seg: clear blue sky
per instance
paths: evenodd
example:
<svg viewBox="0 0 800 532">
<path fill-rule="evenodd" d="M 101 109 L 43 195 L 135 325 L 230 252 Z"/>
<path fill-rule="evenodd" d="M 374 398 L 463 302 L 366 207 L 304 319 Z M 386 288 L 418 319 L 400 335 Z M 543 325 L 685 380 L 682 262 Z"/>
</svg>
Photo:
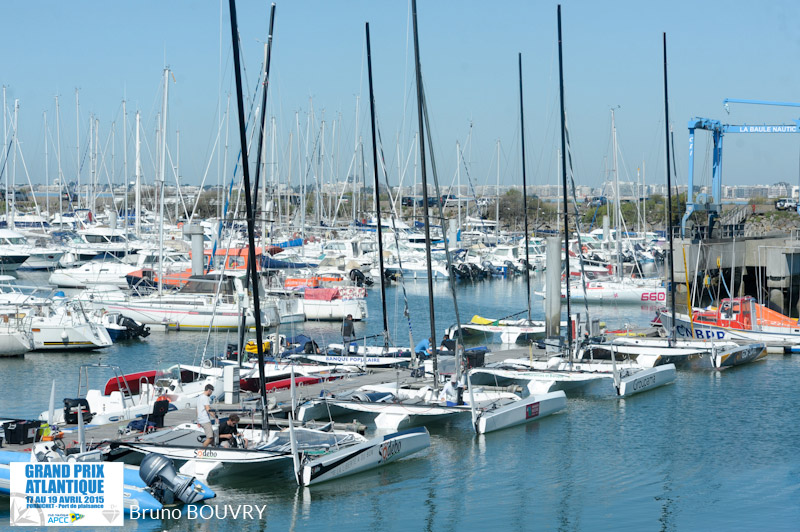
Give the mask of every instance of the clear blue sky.
<svg viewBox="0 0 800 532">
<path fill-rule="evenodd" d="M 671 2 L 615 1 L 565 1 L 562 6 L 567 110 L 578 184 L 599 185 L 610 160 L 610 109 L 616 106 L 618 137 L 622 155 L 620 175 L 633 177 L 644 160 L 648 182 L 664 181 L 662 32 L 667 31 L 670 81 L 670 117 L 675 129 L 679 182 L 686 183 L 687 120 L 696 115 L 736 123 L 783 123 L 800 116 L 800 109 L 736 105 L 727 116 L 721 104 L 725 97 L 800 102 L 800 75 L 796 66 L 800 53 L 800 2 L 678 1 Z M 170 83 L 168 122 L 170 152 L 176 157 L 175 130 L 180 130 L 180 172 L 185 183 L 199 183 L 211 157 L 218 126 L 220 100 L 234 94 L 227 1 L 66 2 L 4 2 L 0 83 L 6 87 L 9 120 L 15 99 L 19 100 L 19 136 L 25 161 L 34 182 L 44 182 L 44 110 L 47 114 L 49 134 L 56 142 L 54 95 L 60 95 L 62 164 L 67 179 L 74 180 L 76 161 L 75 88 L 80 88 L 81 149 L 86 148 L 90 113 L 99 119 L 101 145 L 108 146 L 101 183 L 111 171 L 110 124 L 116 120 L 115 177 L 122 182 L 122 99 L 126 97 L 129 119 L 129 175 L 133 173 L 132 127 L 134 112 L 140 109 L 149 148 L 154 158 L 156 114 L 160 109 L 162 67 L 170 65 L 176 80 Z M 556 183 L 556 151 L 559 147 L 556 2 L 418 1 L 422 66 L 428 95 L 440 180 L 449 185 L 456 169 L 456 141 L 466 148 L 473 184 L 494 184 L 496 140 L 502 144 L 501 182 L 520 183 L 517 54 L 523 53 L 529 184 Z M 293 1 L 277 3 L 269 109 L 277 124 L 278 167 L 286 174 L 290 130 L 296 135 L 295 115 L 298 111 L 304 151 L 310 102 L 316 118 L 310 133 L 312 141 L 326 121 L 326 152 L 338 151 L 338 163 L 330 162 L 344 176 L 353 152 L 357 95 L 361 94 L 358 130 L 369 147 L 364 22 L 370 21 L 377 106 L 386 155 L 393 170 L 390 181 L 397 183 L 397 150 L 405 160 L 417 128 L 409 1 Z M 800 137 L 786 135 L 726 136 L 724 184 L 799 182 Z M 269 3 L 247 0 L 237 4 L 249 94 L 256 85 L 268 26 Z M 705 135 L 700 135 L 696 170 L 699 182 L 708 181 Z M 231 127 L 229 166 L 238 148 L 238 135 Z M 207 184 L 217 183 L 217 158 L 213 158 Z M 55 176 L 55 148 L 49 144 L 50 175 Z M 16 183 L 26 182 L 21 160 L 17 160 Z M 299 179 L 295 136 L 293 182 Z M 144 162 L 148 181 L 153 179 L 153 162 Z M 341 143 L 332 145 L 333 122 Z"/>
</svg>

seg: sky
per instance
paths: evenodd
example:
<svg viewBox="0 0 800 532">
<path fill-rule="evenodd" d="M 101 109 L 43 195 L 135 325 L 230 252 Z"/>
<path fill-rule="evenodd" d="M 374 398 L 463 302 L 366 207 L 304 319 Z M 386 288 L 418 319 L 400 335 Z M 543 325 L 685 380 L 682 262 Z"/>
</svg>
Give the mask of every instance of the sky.
<svg viewBox="0 0 800 532">
<path fill-rule="evenodd" d="M 230 180 L 239 148 L 228 1 L 146 0 L 131 2 L 12 0 L 3 4 L 0 81 L 5 90 L 5 121 L 8 134 L 18 101 L 18 150 L 5 169 L 17 184 L 55 179 L 59 139 L 64 180 L 75 181 L 80 146 L 83 182 L 89 179 L 88 144 L 90 116 L 99 128 L 99 181 L 119 183 L 133 176 L 134 112 L 141 111 L 145 180 L 152 182 L 155 172 L 157 115 L 161 108 L 164 67 L 170 68 L 167 140 L 172 166 L 178 165 L 182 183 L 210 185 Z M 743 1 L 603 2 L 575 0 L 562 2 L 562 17 L 565 99 L 576 185 L 600 186 L 612 168 L 611 109 L 615 114 L 620 179 L 665 183 L 665 165 L 662 33 L 667 33 L 670 116 L 675 138 L 677 183 L 687 183 L 688 120 L 696 115 L 734 124 L 789 124 L 800 117 L 798 108 L 732 104 L 727 114 L 721 101 L 726 98 L 800 102 L 800 73 L 795 65 L 800 54 L 800 3 L 793 1 Z M 267 112 L 276 125 L 266 140 L 269 177 L 296 185 L 304 173 L 308 179 L 346 179 L 358 137 L 364 142 L 366 166 L 371 166 L 368 94 L 364 24 L 369 21 L 378 125 L 392 185 L 413 183 L 417 120 L 410 1 L 277 1 Z M 500 141 L 500 182 L 504 185 L 521 184 L 518 54 L 522 54 L 528 184 L 557 184 L 560 141 L 556 2 L 545 1 L 418 0 L 420 54 L 439 180 L 444 187 L 454 182 L 459 171 L 462 185 L 494 185 L 498 171 L 497 145 Z M 791 134 L 725 136 L 723 156 L 723 185 L 800 181 L 800 139 Z M 269 21 L 269 2 L 239 1 L 237 7 L 247 99 L 252 99 L 258 85 Z M 697 132 L 695 184 L 710 183 L 709 135 Z M 127 174 L 124 167 L 123 99 L 127 110 Z M 326 153 L 321 164 L 307 160 L 315 144 Z M 79 121 L 76 125 L 76 88 L 79 96 Z M 224 121 L 230 96 L 230 124 Z M 174 169 L 166 183 L 174 183 Z"/>
</svg>

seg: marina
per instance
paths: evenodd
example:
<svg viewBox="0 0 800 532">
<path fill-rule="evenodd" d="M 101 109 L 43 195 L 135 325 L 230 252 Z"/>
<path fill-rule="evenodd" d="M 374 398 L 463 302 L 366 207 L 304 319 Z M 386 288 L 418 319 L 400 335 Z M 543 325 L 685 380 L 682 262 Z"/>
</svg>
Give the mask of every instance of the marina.
<svg viewBox="0 0 800 532">
<path fill-rule="evenodd" d="M 612 34 L 591 45 L 586 41 L 588 8 L 574 12 L 554 3 L 547 25 L 525 28 L 535 45 L 508 52 L 517 22 L 502 19 L 504 9 L 485 13 L 490 40 L 461 57 L 461 75 L 443 64 L 442 7 L 406 2 L 405 66 L 396 54 L 402 7 L 315 6 L 314 15 L 349 24 L 316 53 L 340 52 L 309 72 L 329 80 L 324 94 L 297 100 L 314 60 L 300 52 L 323 35 L 297 42 L 298 16 L 312 12 L 296 5 L 264 7 L 222 0 L 217 14 L 200 4 L 173 27 L 183 36 L 196 25 L 193 54 L 164 40 L 161 73 L 140 73 L 111 120 L 94 106 L 109 100 L 94 89 L 74 88 L 74 134 L 63 130 L 61 94 L 41 116 L 40 146 L 31 143 L 27 98 L 38 103 L 38 91 L 2 84 L 3 129 L 0 165 L 0 527 L 65 525 L 143 530 L 717 530 L 795 530 L 800 519 L 796 453 L 800 416 L 794 406 L 800 369 L 800 185 L 791 185 L 796 147 L 780 140 L 799 132 L 793 104 L 766 88 L 759 98 L 722 98 L 709 87 L 687 99 L 686 30 L 668 44 L 668 32 L 643 24 L 654 43 L 628 50 L 626 63 L 649 65 L 632 81 L 637 93 L 597 111 L 597 97 L 614 97 L 586 67 Z M 475 90 L 500 99 L 469 114 L 467 131 L 454 132 L 453 110 Z M 219 21 L 218 73 L 186 64 L 214 58 L 205 21 Z M 455 82 L 474 68 L 472 82 L 442 99 L 442 78 Z M 767 169 L 782 182 L 737 191 Z M 327 99 L 342 89 L 355 99 L 354 115 L 344 103 Z M 27 85 L 33 72 L 13 66 L 12 82 Z M 141 66 L 149 37 L 131 58 L 131 73 Z M 474 20 L 475 12 L 447 12 Z M 360 71 L 345 67 L 361 57 Z M 745 55 L 720 62 L 729 68 Z"/>
</svg>

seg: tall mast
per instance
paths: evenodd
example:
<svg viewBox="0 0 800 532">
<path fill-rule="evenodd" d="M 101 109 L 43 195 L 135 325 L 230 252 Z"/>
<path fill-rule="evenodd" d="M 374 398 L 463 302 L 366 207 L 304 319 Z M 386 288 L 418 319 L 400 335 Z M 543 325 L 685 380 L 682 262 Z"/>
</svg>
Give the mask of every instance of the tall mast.
<svg viewBox="0 0 800 532">
<path fill-rule="evenodd" d="M 423 112 L 423 93 L 418 33 L 416 0 L 412 0 L 413 35 L 414 41 L 416 86 L 419 130 L 419 148 L 422 186 L 423 190 L 423 211 L 426 245 L 426 264 L 429 301 L 430 335 L 434 378 L 434 391 L 438 391 L 438 349 L 436 343 L 435 313 L 433 303 L 433 286 L 430 227 L 429 213 L 427 173 L 425 153 L 425 132 Z"/>
<path fill-rule="evenodd" d="M 46 205 L 47 215 L 50 216 L 50 210 L 49 169 L 48 164 L 47 131 L 47 115 L 46 111 L 43 112 L 44 124 L 44 161 L 45 165 L 46 195 Z"/>
<path fill-rule="evenodd" d="M 175 205 L 175 221 L 177 225 L 180 215 L 180 203 L 181 205 L 180 197 L 181 199 L 180 187 L 180 131 L 176 129 L 176 155 L 175 172 L 176 182 Z"/>
<path fill-rule="evenodd" d="M 137 109 L 135 121 L 135 205 L 135 226 L 136 236 L 140 238 L 141 232 L 141 153 L 140 130 L 140 113 Z"/>
<path fill-rule="evenodd" d="M 248 267 L 253 288 L 253 308 L 255 321 L 259 378 L 259 388 L 262 400 L 262 426 L 267 428 L 267 402 L 265 384 L 265 374 L 261 316 L 258 286 L 258 274 L 256 270 L 255 243 L 254 235 L 255 227 L 253 213 L 253 204 L 251 194 L 247 147 L 246 130 L 239 49 L 239 39 L 236 16 L 235 0 L 229 0 L 230 10 L 231 29 L 238 116 L 243 179 L 244 185 L 248 234 Z"/>
<path fill-rule="evenodd" d="M 622 255 L 622 233 L 621 229 L 623 225 L 619 187 L 617 159 L 617 146 L 615 120 L 615 109 L 611 108 L 612 132 L 612 146 L 613 156 L 612 154 L 615 193 L 616 213 L 616 229 L 615 233 L 617 249 L 618 270 L 617 275 L 620 281 L 624 278 Z"/>
<path fill-rule="evenodd" d="M 524 114 L 523 95 L 522 72 L 522 65 L 521 52 L 518 56 L 519 75 L 520 101 L 521 146 L 522 158 L 523 203 L 524 219 L 525 267 L 525 273 L 527 300 L 526 298 L 528 322 L 531 322 L 531 295 L 529 265 L 529 238 L 528 221 L 527 198 L 526 164 L 525 151 Z M 566 188 L 565 190 L 565 220 L 566 218 Z M 567 282 L 569 282 L 569 270 L 567 270 Z"/>
<path fill-rule="evenodd" d="M 10 225 L 9 200 L 9 182 L 8 159 L 9 150 L 8 137 L 7 111 L 6 100 L 6 87 L 4 84 L 3 89 L 3 106 L 4 138 L 3 152 L 5 152 L 5 160 L 4 164 L 6 168 L 5 173 L 5 195 L 4 193 L 5 211 L 6 223 Z"/>
<path fill-rule="evenodd" d="M 355 130 L 354 128 L 354 155 L 353 176 L 351 207 L 351 215 L 353 220 L 357 220 L 356 207 L 357 185 L 358 180 L 357 177 L 357 168 L 358 170 L 357 158 L 359 142 L 359 131 L 358 127 L 359 115 L 359 102 L 360 96 L 356 94 Z"/>
<path fill-rule="evenodd" d="M 496 185 L 495 218 L 496 222 L 495 231 L 495 245 L 499 244 L 499 228 L 500 224 L 499 219 L 499 211 L 500 189 L 500 141 L 498 138 L 497 143 L 497 168 Z"/>
<path fill-rule="evenodd" d="M 57 159 L 58 169 L 59 189 L 58 193 L 59 217 L 59 221 L 63 222 L 63 199 L 62 195 L 64 188 L 62 167 L 61 164 L 61 154 L 60 131 L 60 113 L 59 98 L 56 94 L 55 98 L 56 106 L 56 117 L 57 139 Z"/>
<path fill-rule="evenodd" d="M 374 170 L 374 191 L 375 208 L 377 223 L 377 237 L 378 247 L 381 297 L 383 324 L 384 347 L 388 347 L 388 320 L 387 316 L 385 288 L 386 279 L 384 275 L 384 265 L 381 216 L 379 186 L 379 170 L 377 150 L 375 109 L 375 102 L 373 86 L 369 24 L 368 22 L 365 26 L 366 36 L 366 42 L 368 74 L 372 139 L 372 147 Z"/>
<path fill-rule="evenodd" d="M 80 208 L 81 180 L 81 164 L 80 147 L 79 102 L 79 89 L 75 88 L 76 114 L 76 153 L 77 175 L 76 174 L 77 182 L 77 208 Z"/>
<path fill-rule="evenodd" d="M 168 91 L 168 84 L 169 68 L 164 68 L 164 75 L 163 98 L 161 117 L 162 119 L 161 134 L 160 165 L 158 181 L 159 209 L 159 269 L 158 294 L 162 294 L 163 284 L 163 236 L 164 214 L 164 190 L 166 166 L 166 142 Z"/>
<path fill-rule="evenodd" d="M 129 183 L 127 148 L 127 121 L 126 102 L 124 99 L 122 103 L 123 109 L 123 181 L 125 194 L 124 199 L 124 207 L 125 215 L 124 226 L 126 233 L 128 229 L 129 203 L 128 199 Z"/>
<path fill-rule="evenodd" d="M 268 94 L 272 41 L 276 6 L 273 2 L 271 6 L 268 39 L 265 48 L 262 100 L 261 103 L 261 113 L 259 121 L 259 141 L 257 145 L 256 168 L 256 172 L 253 193 L 253 201 L 254 209 L 258 202 L 258 191 L 261 174 L 260 172 L 264 139 L 265 138 L 267 97 Z M 264 212 L 261 216 L 265 216 Z"/>
<path fill-rule="evenodd" d="M 256 167 L 255 181 L 253 189 L 253 196 L 252 205 L 253 211 L 258 204 L 258 190 L 261 171 L 261 161 L 263 153 L 263 146 L 265 135 L 265 127 L 267 95 L 269 72 L 270 51 L 271 45 L 275 11 L 276 6 L 273 2 L 271 10 L 268 41 L 265 50 L 261 112 L 258 124 L 259 130 L 259 139 L 257 144 Z M 244 339 L 246 320 L 244 313 L 241 318 L 241 325 L 239 331 L 239 345 L 244 346 Z M 254 276 L 252 285 L 254 293 L 258 291 L 259 287 L 256 276 Z M 246 292 L 250 287 L 250 277 L 244 279 L 244 287 Z M 255 250 L 253 247 L 252 252 L 253 269 L 256 269 L 255 258 Z M 247 159 L 243 158 L 243 167 L 248 165 Z M 254 237 L 249 245 L 254 246 Z M 247 217 L 251 216 L 249 209 Z M 261 216 L 265 216 L 264 211 Z"/>
<path fill-rule="evenodd" d="M 673 324 L 675 323 L 676 310 L 675 305 L 675 281 L 674 270 L 672 216 L 672 196 L 670 162 L 670 139 L 668 97 L 667 68 L 667 55 L 666 34 L 664 31 L 663 36 L 664 80 L 665 127 L 666 161 L 667 191 L 667 206 L 668 212 L 666 225 L 668 234 L 669 246 L 670 294 L 670 308 Z M 671 341 L 675 341 L 675 333 L 676 327 L 673 325 L 670 336 Z"/>
<path fill-rule="evenodd" d="M 16 177 L 16 167 L 18 147 L 18 124 L 19 100 L 15 98 L 14 102 L 13 131 L 13 166 L 11 193 L 11 209 L 10 228 L 14 230 L 14 219 L 16 212 L 16 185 L 15 181 Z"/>
<path fill-rule="evenodd" d="M 566 280 L 567 329 L 567 345 L 570 363 L 572 360 L 572 343 L 573 339 L 572 334 L 571 319 L 570 286 L 569 280 L 570 272 L 569 245 L 569 229 L 567 207 L 568 198 L 567 194 L 566 149 L 566 135 L 563 69 L 562 40 L 561 17 L 561 5 L 559 4 L 557 9 L 558 31 L 559 73 L 560 97 L 561 131 L 561 164 L 564 210 L 564 229 Z"/>
</svg>

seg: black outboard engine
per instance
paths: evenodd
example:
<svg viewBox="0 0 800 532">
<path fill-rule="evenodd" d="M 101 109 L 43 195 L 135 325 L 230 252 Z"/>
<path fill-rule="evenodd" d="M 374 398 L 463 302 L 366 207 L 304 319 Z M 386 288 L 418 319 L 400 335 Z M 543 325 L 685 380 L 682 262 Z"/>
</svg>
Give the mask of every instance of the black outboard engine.
<svg viewBox="0 0 800 532">
<path fill-rule="evenodd" d="M 63 399 L 64 405 L 64 419 L 66 424 L 78 424 L 78 415 L 82 415 L 84 423 L 90 423 L 93 417 L 88 401 L 84 398 L 78 398 L 74 399 L 68 398 Z"/>
<path fill-rule="evenodd" d="M 225 359 L 228 360 L 238 361 L 238 355 L 239 357 L 238 348 L 238 344 L 227 344 L 225 355 Z"/>
<path fill-rule="evenodd" d="M 129 339 L 140 337 L 144 338 L 150 335 L 150 328 L 143 324 L 140 324 L 134 320 L 121 314 L 118 319 L 118 324 L 122 326 L 126 327 Z"/>
<path fill-rule="evenodd" d="M 203 500 L 204 496 L 202 486 L 194 482 L 194 478 L 177 472 L 171 460 L 158 453 L 149 453 L 141 461 L 139 472 L 139 476 L 152 491 L 154 497 L 164 504 L 172 504 L 176 498 L 186 504 L 192 504 Z"/>
<path fill-rule="evenodd" d="M 366 277 L 362 271 L 358 269 L 352 269 L 349 273 L 350 279 L 359 287 L 366 286 L 370 286 L 373 284 L 373 280 L 369 277 Z"/>
<path fill-rule="evenodd" d="M 504 265 L 506 266 L 508 274 L 520 273 L 519 272 L 519 271 L 515 266 L 510 260 L 506 260 L 505 262 L 504 260 Z"/>
</svg>

